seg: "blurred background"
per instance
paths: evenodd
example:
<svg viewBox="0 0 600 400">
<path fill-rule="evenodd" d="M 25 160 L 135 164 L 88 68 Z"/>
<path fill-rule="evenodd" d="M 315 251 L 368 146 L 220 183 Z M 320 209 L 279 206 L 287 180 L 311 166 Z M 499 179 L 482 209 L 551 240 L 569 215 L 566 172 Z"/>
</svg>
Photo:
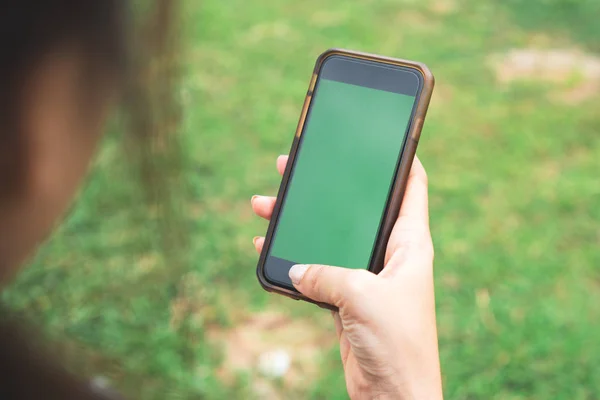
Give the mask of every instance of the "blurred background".
<svg viewBox="0 0 600 400">
<path fill-rule="evenodd" d="M 139 209 L 137 185 L 127 171 L 127 155 L 120 148 L 119 126 L 111 129 L 86 187 L 67 220 L 3 297 L 14 309 L 33 318 L 47 334 L 82 364 L 73 366 L 142 399 L 343 399 L 347 397 L 330 315 L 319 308 L 263 292 L 255 277 L 256 256 L 251 239 L 266 232 L 266 223 L 253 216 L 249 205 L 252 194 L 276 194 L 280 179 L 275 170 L 275 158 L 289 150 L 315 59 L 325 48 L 340 47 L 426 62 L 438 78 L 418 153 L 430 176 L 431 222 L 436 251 L 436 288 L 440 346 L 446 398 L 453 399 L 600 399 L 600 101 L 600 3 L 596 0 L 360 0 L 247 1 L 187 0 L 182 14 L 184 74 L 179 96 L 184 108 L 182 130 L 186 153 L 184 177 L 193 194 L 185 209 L 185 224 L 191 235 L 185 263 L 175 263 L 156 249 L 156 227 L 150 222 L 153 209 Z"/>
</svg>

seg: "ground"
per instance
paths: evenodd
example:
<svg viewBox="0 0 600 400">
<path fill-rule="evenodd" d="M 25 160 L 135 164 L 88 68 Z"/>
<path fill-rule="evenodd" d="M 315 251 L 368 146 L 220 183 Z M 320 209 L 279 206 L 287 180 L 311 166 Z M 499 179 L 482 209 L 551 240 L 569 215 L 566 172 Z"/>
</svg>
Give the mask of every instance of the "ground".
<svg viewBox="0 0 600 400">
<path fill-rule="evenodd" d="M 191 269 L 176 269 L 156 251 L 145 213 L 137 207 L 118 133 L 108 137 L 89 182 L 65 224 L 3 296 L 14 309 L 28 313 L 52 337 L 90 354 L 90 371 L 104 375 L 124 391 L 142 399 L 225 398 L 343 399 L 347 397 L 329 315 L 319 308 L 264 293 L 256 281 L 252 237 L 264 233 L 267 225 L 252 216 L 248 200 L 254 194 L 275 194 L 280 180 L 275 171 L 275 158 L 289 149 L 315 58 L 328 47 L 343 47 L 426 62 L 438 78 L 418 153 L 429 174 L 432 230 L 436 249 L 436 290 L 440 345 L 446 397 L 452 399 L 592 399 L 600 397 L 600 113 L 600 28 L 597 22 L 600 5 L 596 0 L 496 1 L 489 0 L 365 1 L 318 0 L 290 1 L 188 1 L 185 5 L 185 77 L 181 98 L 185 106 L 183 135 L 191 160 L 185 176 L 194 193 L 187 222 L 192 232 Z M 259 352 L 286 349 L 292 357 L 290 374 L 280 379 L 264 378 L 258 369 Z"/>
</svg>

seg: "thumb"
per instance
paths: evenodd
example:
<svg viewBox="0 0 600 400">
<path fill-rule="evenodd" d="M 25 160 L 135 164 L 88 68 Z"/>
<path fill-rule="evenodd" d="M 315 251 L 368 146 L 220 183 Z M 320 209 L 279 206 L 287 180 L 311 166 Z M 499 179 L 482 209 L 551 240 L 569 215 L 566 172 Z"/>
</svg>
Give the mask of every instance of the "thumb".
<svg viewBox="0 0 600 400">
<path fill-rule="evenodd" d="M 341 308 L 345 304 L 350 301 L 358 299 L 368 292 L 367 288 L 377 276 L 366 270 L 360 270 L 329 266 L 319 265 L 295 265 L 289 270 L 289 275 L 296 289 L 309 298 L 318 302 L 325 303 Z"/>
</svg>

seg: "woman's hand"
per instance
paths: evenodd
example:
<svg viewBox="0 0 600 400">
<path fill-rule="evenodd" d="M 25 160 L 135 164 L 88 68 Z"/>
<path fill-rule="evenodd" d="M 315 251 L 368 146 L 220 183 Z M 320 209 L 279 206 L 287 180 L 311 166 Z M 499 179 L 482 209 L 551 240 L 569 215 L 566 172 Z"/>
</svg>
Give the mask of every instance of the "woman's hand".
<svg viewBox="0 0 600 400">
<path fill-rule="evenodd" d="M 443 398 L 438 350 L 433 279 L 433 247 L 429 227 L 427 181 L 425 170 L 419 160 L 415 158 L 409 178 L 401 210 L 387 246 L 385 268 L 378 276 L 367 271 L 316 265 L 297 265 L 290 270 L 290 276 L 296 288 L 306 296 L 314 300 L 334 305 L 339 308 L 339 312 L 333 313 L 349 395 L 353 399 L 439 399 Z M 275 197 L 253 196 L 252 207 L 256 214 L 268 220 L 271 216 L 275 202 Z M 280 156 L 277 161 L 277 169 L 282 175 L 287 161 L 287 156 Z M 264 242 L 264 237 L 258 237 L 253 240 L 257 251 L 261 252 Z"/>
</svg>

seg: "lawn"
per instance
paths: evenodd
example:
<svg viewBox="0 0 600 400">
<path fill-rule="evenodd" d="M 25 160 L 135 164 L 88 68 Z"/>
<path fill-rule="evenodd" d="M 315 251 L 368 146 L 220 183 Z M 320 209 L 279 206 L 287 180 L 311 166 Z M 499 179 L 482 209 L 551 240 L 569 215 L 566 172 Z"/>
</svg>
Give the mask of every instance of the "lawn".
<svg viewBox="0 0 600 400">
<path fill-rule="evenodd" d="M 430 177 L 431 222 L 436 250 L 436 297 L 445 392 L 447 399 L 596 399 L 600 397 L 600 71 L 595 69 L 600 61 L 600 4 L 595 0 L 505 1 L 482 0 L 246 1 L 190 0 L 185 3 L 185 73 L 181 98 L 185 108 L 182 133 L 188 158 L 184 176 L 192 192 L 185 223 L 190 232 L 189 267 L 164 257 L 157 249 L 157 229 L 149 210 L 139 207 L 139 194 L 115 132 L 107 137 L 85 190 L 67 220 L 2 297 L 12 308 L 33 318 L 51 339 L 62 343 L 78 370 L 105 376 L 125 392 L 142 399 L 234 398 L 343 399 L 347 397 L 329 315 L 319 308 L 264 293 L 255 279 L 256 256 L 251 237 L 265 233 L 266 223 L 252 216 L 249 200 L 253 194 L 275 194 L 280 180 L 275 171 L 275 157 L 288 151 L 316 56 L 329 47 L 343 47 L 426 62 L 437 77 L 437 85 L 418 151 Z M 273 380 L 261 375 L 255 366 L 262 353 L 282 348 L 292 356 L 292 367 L 284 378 Z M 530 71 L 525 60 L 543 60 L 541 70 Z"/>
</svg>

